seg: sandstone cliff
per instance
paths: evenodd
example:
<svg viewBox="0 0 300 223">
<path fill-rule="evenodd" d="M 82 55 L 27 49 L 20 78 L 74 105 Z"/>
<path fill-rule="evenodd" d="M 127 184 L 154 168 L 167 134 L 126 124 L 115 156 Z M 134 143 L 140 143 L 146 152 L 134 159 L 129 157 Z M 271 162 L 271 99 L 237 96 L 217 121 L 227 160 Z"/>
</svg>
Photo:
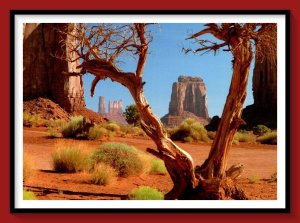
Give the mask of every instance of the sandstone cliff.
<svg viewBox="0 0 300 223">
<path fill-rule="evenodd" d="M 254 69 L 253 73 L 253 77 L 252 81 L 253 89 L 254 104 L 246 107 L 243 111 L 242 118 L 246 121 L 247 125 L 246 127 L 250 129 L 254 126 L 261 124 L 265 125 L 271 128 L 277 128 L 277 61 L 271 62 L 270 58 L 266 55 L 264 60 L 260 61 L 256 60 Z"/>
<path fill-rule="evenodd" d="M 75 62 L 69 62 L 55 58 L 51 55 L 70 55 L 65 45 L 64 45 L 59 41 L 63 39 L 71 44 L 73 40 L 69 37 L 58 32 L 59 29 L 72 29 L 73 25 L 71 24 L 41 24 L 34 23 L 30 24 L 24 24 L 23 28 L 24 32 L 23 47 L 23 97 L 24 101 L 40 97 L 49 98 L 69 112 L 71 112 L 82 109 L 85 105 L 83 93 L 83 85 L 81 77 L 67 77 L 62 74 L 62 72 L 77 72 L 76 67 L 79 61 Z M 71 55 L 74 57 L 77 55 Z"/>
<path fill-rule="evenodd" d="M 179 75 L 178 82 L 173 83 L 172 89 L 171 100 L 169 106 L 169 113 L 161 119 L 165 126 L 173 126 L 178 125 L 186 118 L 192 118 L 196 119 L 204 124 L 207 124 L 209 117 L 208 115 L 206 90 L 205 85 L 202 79 L 198 77 L 180 76 Z"/>
</svg>

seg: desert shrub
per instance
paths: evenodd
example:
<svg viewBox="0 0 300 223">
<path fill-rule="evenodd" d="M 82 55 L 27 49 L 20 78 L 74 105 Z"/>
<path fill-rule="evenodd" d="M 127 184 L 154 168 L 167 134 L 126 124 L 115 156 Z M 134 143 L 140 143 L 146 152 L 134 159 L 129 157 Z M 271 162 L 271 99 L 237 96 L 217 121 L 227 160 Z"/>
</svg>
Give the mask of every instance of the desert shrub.
<svg viewBox="0 0 300 223">
<path fill-rule="evenodd" d="M 269 132 L 271 132 L 271 129 L 264 125 L 258 125 L 254 127 L 253 128 L 253 133 L 256 135 L 261 136 Z"/>
<path fill-rule="evenodd" d="M 249 182 L 249 183 L 253 184 L 257 182 L 259 179 L 257 175 L 253 174 L 248 178 Z"/>
<path fill-rule="evenodd" d="M 32 174 L 32 169 L 33 165 L 31 157 L 27 154 L 23 154 L 23 181 L 25 181 L 29 179 Z"/>
<path fill-rule="evenodd" d="M 254 135 L 249 132 L 242 132 L 238 131 L 240 132 L 236 132 L 234 138 L 236 140 L 239 142 L 255 142 L 256 140 L 256 139 L 255 135 Z"/>
<path fill-rule="evenodd" d="M 209 131 L 208 130 L 207 135 L 209 138 L 209 139 L 213 140 L 215 138 L 216 134 L 217 133 L 213 131 Z"/>
<path fill-rule="evenodd" d="M 65 138 L 69 138 L 76 137 L 77 134 L 82 133 L 83 129 L 83 116 L 73 116 L 75 117 L 71 117 L 69 122 L 64 126 L 61 133 Z"/>
<path fill-rule="evenodd" d="M 62 128 L 67 124 L 67 121 L 63 119 L 58 119 L 54 120 L 47 120 L 46 122 L 46 126 L 49 128 L 61 129 Z"/>
<path fill-rule="evenodd" d="M 148 135 L 144 132 L 145 131 L 140 128 L 141 127 L 136 127 L 137 126 L 133 127 L 130 127 L 130 134 L 134 136 L 148 137 L 146 136 Z"/>
<path fill-rule="evenodd" d="M 32 115 L 26 112 L 23 112 L 23 125 L 27 127 L 36 127 L 45 126 L 46 120 L 42 119 L 40 115 L 38 114 Z"/>
<path fill-rule="evenodd" d="M 48 129 L 49 137 L 52 138 L 57 138 L 59 135 L 59 133 L 57 129 L 55 128 L 50 128 Z"/>
<path fill-rule="evenodd" d="M 194 141 L 192 137 L 190 136 L 188 136 L 184 138 L 183 141 L 186 142 L 193 142 Z"/>
<path fill-rule="evenodd" d="M 97 126 L 90 128 L 88 132 L 87 137 L 89 140 L 93 140 L 97 139 L 102 138 L 107 134 L 107 130 L 106 129 L 101 127 L 95 127 Z"/>
<path fill-rule="evenodd" d="M 55 171 L 60 172 L 64 172 L 68 173 L 77 172 L 82 170 L 85 168 L 87 159 L 85 154 L 80 150 L 80 148 L 73 146 L 68 146 L 66 147 L 58 148 L 56 152 L 52 155 L 53 166 Z"/>
<path fill-rule="evenodd" d="M 120 131 L 120 126 L 118 124 L 114 123 L 108 123 L 105 127 L 106 129 L 113 132 L 117 132 Z"/>
<path fill-rule="evenodd" d="M 117 174 L 116 170 L 112 167 L 109 165 L 102 163 L 98 163 L 94 168 L 92 173 L 91 176 L 91 182 L 95 184 L 102 185 L 106 185 L 110 184 L 116 180 Z"/>
<path fill-rule="evenodd" d="M 149 174 L 153 175 L 157 174 L 158 175 L 166 175 L 168 172 L 163 161 L 161 160 L 151 159 L 151 164 L 149 172 Z"/>
<path fill-rule="evenodd" d="M 108 142 L 103 144 L 95 150 L 91 157 L 92 163 L 94 165 L 98 163 L 104 163 L 111 166 L 117 170 L 119 176 L 125 177 L 127 176 L 140 174 L 143 170 L 143 163 L 140 157 L 138 152 L 135 148 L 124 143 L 114 142 Z"/>
<path fill-rule="evenodd" d="M 128 138 L 135 137 L 143 137 L 143 138 L 147 137 L 146 133 L 139 127 L 138 126 L 124 125 L 120 125 L 120 131 L 118 133 L 119 136 L 124 137 L 130 137 Z"/>
<path fill-rule="evenodd" d="M 235 138 L 234 138 L 232 142 L 233 145 L 239 145 L 239 140 Z"/>
<path fill-rule="evenodd" d="M 162 193 L 156 189 L 146 186 L 142 186 L 133 190 L 129 195 L 130 200 L 164 200 L 164 196 L 163 193 Z"/>
<path fill-rule="evenodd" d="M 207 131 L 202 124 L 194 120 L 195 119 L 188 118 L 181 123 L 180 126 L 171 132 L 170 131 L 170 136 L 172 140 L 178 140 L 187 142 L 194 141 L 202 141 L 206 142 L 209 141 L 208 134 L 207 136 Z"/>
<path fill-rule="evenodd" d="M 35 195 L 32 191 L 28 191 L 24 189 L 23 190 L 23 200 L 36 200 L 36 196 Z"/>
<path fill-rule="evenodd" d="M 82 129 L 83 123 L 83 116 L 73 116 L 75 117 L 71 117 L 69 122 L 66 124 L 62 130 L 62 134 L 63 136 L 68 138 L 69 137 L 75 137 L 75 133 L 76 135 L 81 127 Z"/>
<path fill-rule="evenodd" d="M 257 138 L 257 141 L 263 144 L 271 144 L 276 145 L 277 143 L 277 133 L 276 131 L 272 131 L 272 132 L 265 133 L 265 134 Z"/>
</svg>

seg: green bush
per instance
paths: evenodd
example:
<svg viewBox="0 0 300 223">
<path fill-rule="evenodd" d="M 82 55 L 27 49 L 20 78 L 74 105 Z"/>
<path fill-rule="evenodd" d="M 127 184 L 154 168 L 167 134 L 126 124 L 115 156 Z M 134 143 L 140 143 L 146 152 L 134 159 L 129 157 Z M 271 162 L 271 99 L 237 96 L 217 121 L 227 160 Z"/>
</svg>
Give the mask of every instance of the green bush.
<svg viewBox="0 0 300 223">
<path fill-rule="evenodd" d="M 247 179 L 250 181 L 248 182 L 252 184 L 256 183 L 259 179 L 257 175 L 254 174 L 250 176 L 251 177 Z"/>
<path fill-rule="evenodd" d="M 103 163 L 107 164 L 111 166 L 117 170 L 119 176 L 125 177 L 127 176 L 140 174 L 143 170 L 143 163 L 140 157 L 138 152 L 135 148 L 124 143 L 114 142 L 107 142 L 98 147 L 95 152 L 91 155 L 92 164 Z"/>
<path fill-rule="evenodd" d="M 269 144 L 276 145 L 277 143 L 277 132 L 275 131 L 266 133 L 263 135 L 257 138 L 257 141 L 263 144 Z"/>
<path fill-rule="evenodd" d="M 149 174 L 153 175 L 157 174 L 158 175 L 166 175 L 168 172 L 163 161 L 161 160 L 152 159 L 151 162 L 150 171 L 149 169 Z"/>
<path fill-rule="evenodd" d="M 115 181 L 116 179 L 117 174 L 116 170 L 109 165 L 102 163 L 100 163 L 95 166 L 91 175 L 91 182 L 98 185 L 108 185 Z"/>
<path fill-rule="evenodd" d="M 173 130 L 170 132 L 170 136 L 172 140 L 178 140 L 186 142 L 197 141 L 201 141 L 208 142 L 209 140 L 207 133 L 207 131 L 202 124 L 194 120 L 195 119 L 188 118 L 181 123 L 179 127 L 174 130 Z"/>
<path fill-rule="evenodd" d="M 126 106 L 125 111 L 123 114 L 124 115 L 126 120 L 128 124 L 132 124 L 136 126 L 140 124 L 140 119 L 139 112 L 136 105 L 135 104 L 131 104 L 131 105 Z"/>
<path fill-rule="evenodd" d="M 271 129 L 264 125 L 258 125 L 255 127 L 253 127 L 253 133 L 256 135 L 261 136 L 269 132 L 271 132 Z"/>
<path fill-rule="evenodd" d="M 23 190 L 23 200 L 36 200 L 36 196 L 35 195 L 32 191 L 28 191 L 24 189 Z"/>
<path fill-rule="evenodd" d="M 82 151 L 78 148 L 74 147 L 66 147 L 64 148 L 59 148 L 52 156 L 53 166 L 55 171 L 60 172 L 69 173 L 76 172 L 80 171 L 84 169 L 86 164 L 86 158 Z"/>
<path fill-rule="evenodd" d="M 146 186 L 142 186 L 133 190 L 129 195 L 130 200 L 164 200 L 164 194 L 159 191 L 153 188 Z"/>
</svg>

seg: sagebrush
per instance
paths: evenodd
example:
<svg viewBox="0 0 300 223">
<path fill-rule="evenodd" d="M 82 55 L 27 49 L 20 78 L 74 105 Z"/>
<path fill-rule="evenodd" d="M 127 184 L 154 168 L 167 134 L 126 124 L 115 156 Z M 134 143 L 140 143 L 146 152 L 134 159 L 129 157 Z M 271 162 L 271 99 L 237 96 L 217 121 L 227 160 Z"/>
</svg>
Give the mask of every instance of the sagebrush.
<svg viewBox="0 0 300 223">
<path fill-rule="evenodd" d="M 92 162 L 94 165 L 98 163 L 103 163 L 107 164 L 111 166 L 117 170 L 119 176 L 124 177 L 134 175 L 139 175 L 143 170 L 143 162 L 139 156 L 139 152 L 132 146 L 130 146 L 124 143 L 114 142 L 108 142 L 103 144 L 95 150 L 91 157 Z"/>
</svg>

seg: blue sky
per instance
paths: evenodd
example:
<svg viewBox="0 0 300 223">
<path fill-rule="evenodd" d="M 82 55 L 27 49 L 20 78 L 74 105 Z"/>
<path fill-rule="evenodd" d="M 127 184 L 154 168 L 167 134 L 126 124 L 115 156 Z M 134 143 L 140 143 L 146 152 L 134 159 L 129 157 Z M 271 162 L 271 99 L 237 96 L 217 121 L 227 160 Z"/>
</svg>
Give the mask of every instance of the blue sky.
<svg viewBox="0 0 300 223">
<path fill-rule="evenodd" d="M 191 53 L 187 55 L 182 52 L 182 47 L 191 47 L 196 48 L 198 44 L 193 44 L 192 40 L 185 40 L 189 35 L 198 32 L 204 28 L 203 24 L 160 24 L 154 28 L 152 33 L 154 38 L 149 47 L 149 54 L 146 64 L 143 78 L 146 83 L 144 87 L 146 97 L 154 113 L 160 118 L 168 113 L 168 109 L 171 96 L 172 84 L 177 81 L 178 76 L 183 75 L 198 76 L 202 78 L 206 86 L 208 102 L 208 108 L 209 116 L 221 115 L 229 88 L 232 72 L 232 66 L 231 64 L 232 56 L 230 52 L 219 51 L 216 55 L 212 52 L 201 55 L 201 53 L 195 54 Z M 88 74 L 83 77 L 85 93 L 86 107 L 98 112 L 98 106 L 99 96 L 104 96 L 106 99 L 106 109 L 108 100 L 114 100 L 123 99 L 123 111 L 127 105 L 134 103 L 127 89 L 123 86 L 107 79 L 98 83 L 96 88 L 94 97 L 90 98 L 90 91 L 91 83 L 94 78 L 93 75 Z M 120 65 L 122 70 L 127 71 L 134 71 L 136 66 L 136 60 L 128 57 L 123 59 L 123 63 Z M 247 97 L 244 106 L 253 104 L 252 85 L 252 71 L 254 60 L 252 62 L 247 92 Z M 204 35 L 202 39 L 208 39 L 216 41 L 211 35 Z"/>
</svg>

